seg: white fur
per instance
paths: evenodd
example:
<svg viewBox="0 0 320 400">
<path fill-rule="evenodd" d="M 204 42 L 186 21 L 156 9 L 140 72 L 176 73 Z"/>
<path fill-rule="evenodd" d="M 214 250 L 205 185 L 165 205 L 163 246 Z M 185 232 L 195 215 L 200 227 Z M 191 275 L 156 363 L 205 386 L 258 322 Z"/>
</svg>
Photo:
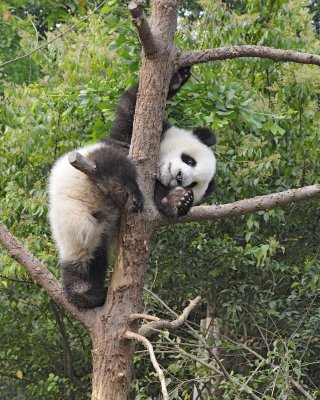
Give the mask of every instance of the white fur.
<svg viewBox="0 0 320 400">
<path fill-rule="evenodd" d="M 105 197 L 97 187 L 89 180 L 87 176 L 70 165 L 68 161 L 68 153 L 59 159 L 53 167 L 49 180 L 49 219 L 54 239 L 57 244 L 61 261 L 72 260 L 74 261 L 90 259 L 93 255 L 94 251 L 100 243 L 101 236 L 104 232 L 108 232 L 109 242 L 116 238 L 119 215 L 118 209 L 110 202 Z M 78 149 L 79 153 L 85 156 L 91 151 L 106 145 L 103 143 L 97 143 L 93 145 Z M 99 222 L 91 215 L 97 212 L 103 212 L 105 216 L 103 222 Z"/>
<path fill-rule="evenodd" d="M 160 146 L 160 150 L 157 175 L 158 180 L 160 180 L 164 186 L 171 187 L 175 187 L 179 185 L 176 179 L 179 170 L 182 174 L 182 182 L 181 186 L 186 187 L 197 181 L 197 184 L 192 188 L 194 195 L 194 203 L 200 202 L 205 193 L 209 184 L 215 173 L 216 169 L 216 160 L 214 155 L 210 148 L 200 141 L 192 132 L 172 126 L 164 134 Z M 194 158 L 197 163 L 195 167 L 188 165 L 182 161 L 181 156 L 184 153 Z"/>
</svg>

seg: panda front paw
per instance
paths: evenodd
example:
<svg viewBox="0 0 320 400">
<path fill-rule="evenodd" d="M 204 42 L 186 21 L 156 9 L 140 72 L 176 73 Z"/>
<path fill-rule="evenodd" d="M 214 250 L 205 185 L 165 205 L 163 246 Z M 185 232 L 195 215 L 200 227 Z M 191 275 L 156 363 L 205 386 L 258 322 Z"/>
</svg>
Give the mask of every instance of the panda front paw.
<svg viewBox="0 0 320 400">
<path fill-rule="evenodd" d="M 168 217 L 174 218 L 175 217 L 179 217 L 187 214 L 192 206 L 194 199 L 193 190 L 187 190 L 184 188 L 179 186 L 172 189 L 162 200 L 162 210 L 164 214 Z"/>
<path fill-rule="evenodd" d="M 169 85 L 169 90 L 168 95 L 169 99 L 171 97 L 178 92 L 183 85 L 187 82 L 191 75 L 191 66 L 185 66 L 177 70 L 173 76 Z"/>
</svg>

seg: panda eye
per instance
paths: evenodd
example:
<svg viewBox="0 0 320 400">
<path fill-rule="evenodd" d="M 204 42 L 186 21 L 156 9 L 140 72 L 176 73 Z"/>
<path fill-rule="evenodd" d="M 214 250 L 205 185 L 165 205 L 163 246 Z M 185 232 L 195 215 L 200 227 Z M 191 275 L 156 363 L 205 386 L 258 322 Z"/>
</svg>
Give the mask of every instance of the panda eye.
<svg viewBox="0 0 320 400">
<path fill-rule="evenodd" d="M 182 161 L 186 164 L 193 167 L 196 166 L 197 163 L 195 159 L 186 154 L 183 153 L 181 157 Z"/>
</svg>

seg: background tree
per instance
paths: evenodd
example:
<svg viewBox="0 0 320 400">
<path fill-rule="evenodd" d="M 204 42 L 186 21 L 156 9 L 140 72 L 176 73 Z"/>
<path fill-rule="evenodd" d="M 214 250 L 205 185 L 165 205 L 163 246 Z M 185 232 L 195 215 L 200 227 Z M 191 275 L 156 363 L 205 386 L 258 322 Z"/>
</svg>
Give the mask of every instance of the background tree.
<svg viewBox="0 0 320 400">
<path fill-rule="evenodd" d="M 174 309 L 181 310 L 184 299 L 201 292 L 208 300 L 221 333 L 219 337 L 210 339 L 228 371 L 253 388 L 258 396 L 301 398 L 307 397 L 292 384 L 292 379 L 317 396 L 319 377 L 316 363 L 319 353 L 316 337 L 318 318 L 319 231 L 318 227 L 319 204 L 315 201 L 237 218 L 237 222 L 219 221 L 164 228 L 157 234 L 147 277 L 150 287 Z M 46 216 L 45 182 L 48 172 L 56 157 L 81 143 L 103 137 L 113 118 L 114 105 L 124 88 L 131 85 L 138 67 L 138 49 L 136 37 L 125 10 L 110 2 L 101 9 L 100 17 L 92 16 L 73 32 L 51 43 L 46 52 L 36 53 L 33 58 L 41 68 L 44 77 L 37 83 L 26 87 L 11 86 L 6 89 L 1 116 L 2 121 L 0 186 L 1 194 L 1 220 L 58 276 L 54 248 L 48 236 Z M 219 188 L 212 201 L 223 203 L 318 182 L 318 107 L 317 98 L 319 87 L 317 67 L 277 64 L 269 60 L 241 59 L 193 68 L 194 80 L 171 102 L 173 113 L 169 114 L 170 120 L 190 129 L 193 125 L 210 124 L 219 132 Z M 3 398 L 87 398 L 90 368 L 89 340 L 83 328 L 50 302 L 41 289 L 31 281 L 5 251 L 0 261 L 3 266 L 1 300 L 3 312 L 0 322 L 6 340 L 1 350 Z M 310 13 L 301 11 L 301 2 L 277 2 L 265 11 L 259 2 L 249 1 L 232 10 L 228 4 L 208 2 L 197 20 L 179 21 L 177 40 L 178 47 L 186 49 L 248 43 L 316 52 L 318 42 L 313 33 Z M 220 377 L 210 366 L 210 358 L 199 351 L 199 341 L 189 328 L 189 333 L 182 331 L 179 338 L 165 335 L 157 347 L 165 357 L 162 362 L 167 368 L 171 381 L 168 385 L 172 398 L 188 398 L 195 382 L 210 382 L 211 396 L 230 398 L 251 396 L 240 386 L 222 376 L 212 384 L 212 375 Z M 139 355 L 136 359 L 138 380 L 135 385 L 136 397 L 146 398 L 159 394 L 159 383 L 146 359 Z M 147 293 L 146 306 L 149 311 L 160 310 L 156 300 Z M 209 362 L 201 367 L 189 355 Z M 194 318 L 196 322 L 207 313 L 204 307 Z M 177 254 L 177 243 L 186 250 Z M 176 347 L 176 341 L 190 343 Z"/>
</svg>

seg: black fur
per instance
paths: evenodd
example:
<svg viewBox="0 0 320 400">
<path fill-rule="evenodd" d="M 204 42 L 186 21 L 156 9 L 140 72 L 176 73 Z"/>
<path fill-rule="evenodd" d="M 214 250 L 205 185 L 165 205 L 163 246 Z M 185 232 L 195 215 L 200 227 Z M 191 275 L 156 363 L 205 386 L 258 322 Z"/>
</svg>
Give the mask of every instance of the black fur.
<svg viewBox="0 0 320 400">
<path fill-rule="evenodd" d="M 210 147 L 216 144 L 217 142 L 214 132 L 209 128 L 205 127 L 202 127 L 195 129 L 193 132 L 196 137 L 201 140 L 201 142 Z"/>
<path fill-rule="evenodd" d="M 124 151 L 107 145 L 95 150 L 88 154 L 88 158 L 95 163 L 97 170 L 98 186 L 103 193 L 114 202 L 115 206 L 121 209 L 126 206 L 128 211 L 135 212 L 143 211 L 143 197 L 137 183 L 137 178 L 136 167 Z"/>
<path fill-rule="evenodd" d="M 115 119 L 110 129 L 109 136 L 104 141 L 108 143 L 113 142 L 119 145 L 121 145 L 127 148 L 130 146 L 133 128 L 133 124 L 135 111 L 138 88 L 138 84 L 123 94 L 117 107 Z M 179 69 L 173 76 L 169 85 L 168 95 L 167 98 L 169 99 L 177 93 L 180 89 L 188 80 L 191 74 L 191 67 L 187 66 Z"/>
<path fill-rule="evenodd" d="M 94 253 L 92 259 L 85 261 L 74 262 L 65 261 L 61 263 L 64 290 L 69 301 L 73 304 L 80 308 L 92 308 L 102 306 L 105 301 L 107 291 L 104 285 L 105 278 L 108 262 L 108 256 L 106 246 L 106 237 L 102 236 L 100 245 Z"/>
<path fill-rule="evenodd" d="M 209 183 L 208 187 L 204 195 L 204 198 L 209 196 L 210 195 L 216 190 L 217 186 L 217 184 L 214 178 L 212 178 L 212 179 Z"/>
</svg>

